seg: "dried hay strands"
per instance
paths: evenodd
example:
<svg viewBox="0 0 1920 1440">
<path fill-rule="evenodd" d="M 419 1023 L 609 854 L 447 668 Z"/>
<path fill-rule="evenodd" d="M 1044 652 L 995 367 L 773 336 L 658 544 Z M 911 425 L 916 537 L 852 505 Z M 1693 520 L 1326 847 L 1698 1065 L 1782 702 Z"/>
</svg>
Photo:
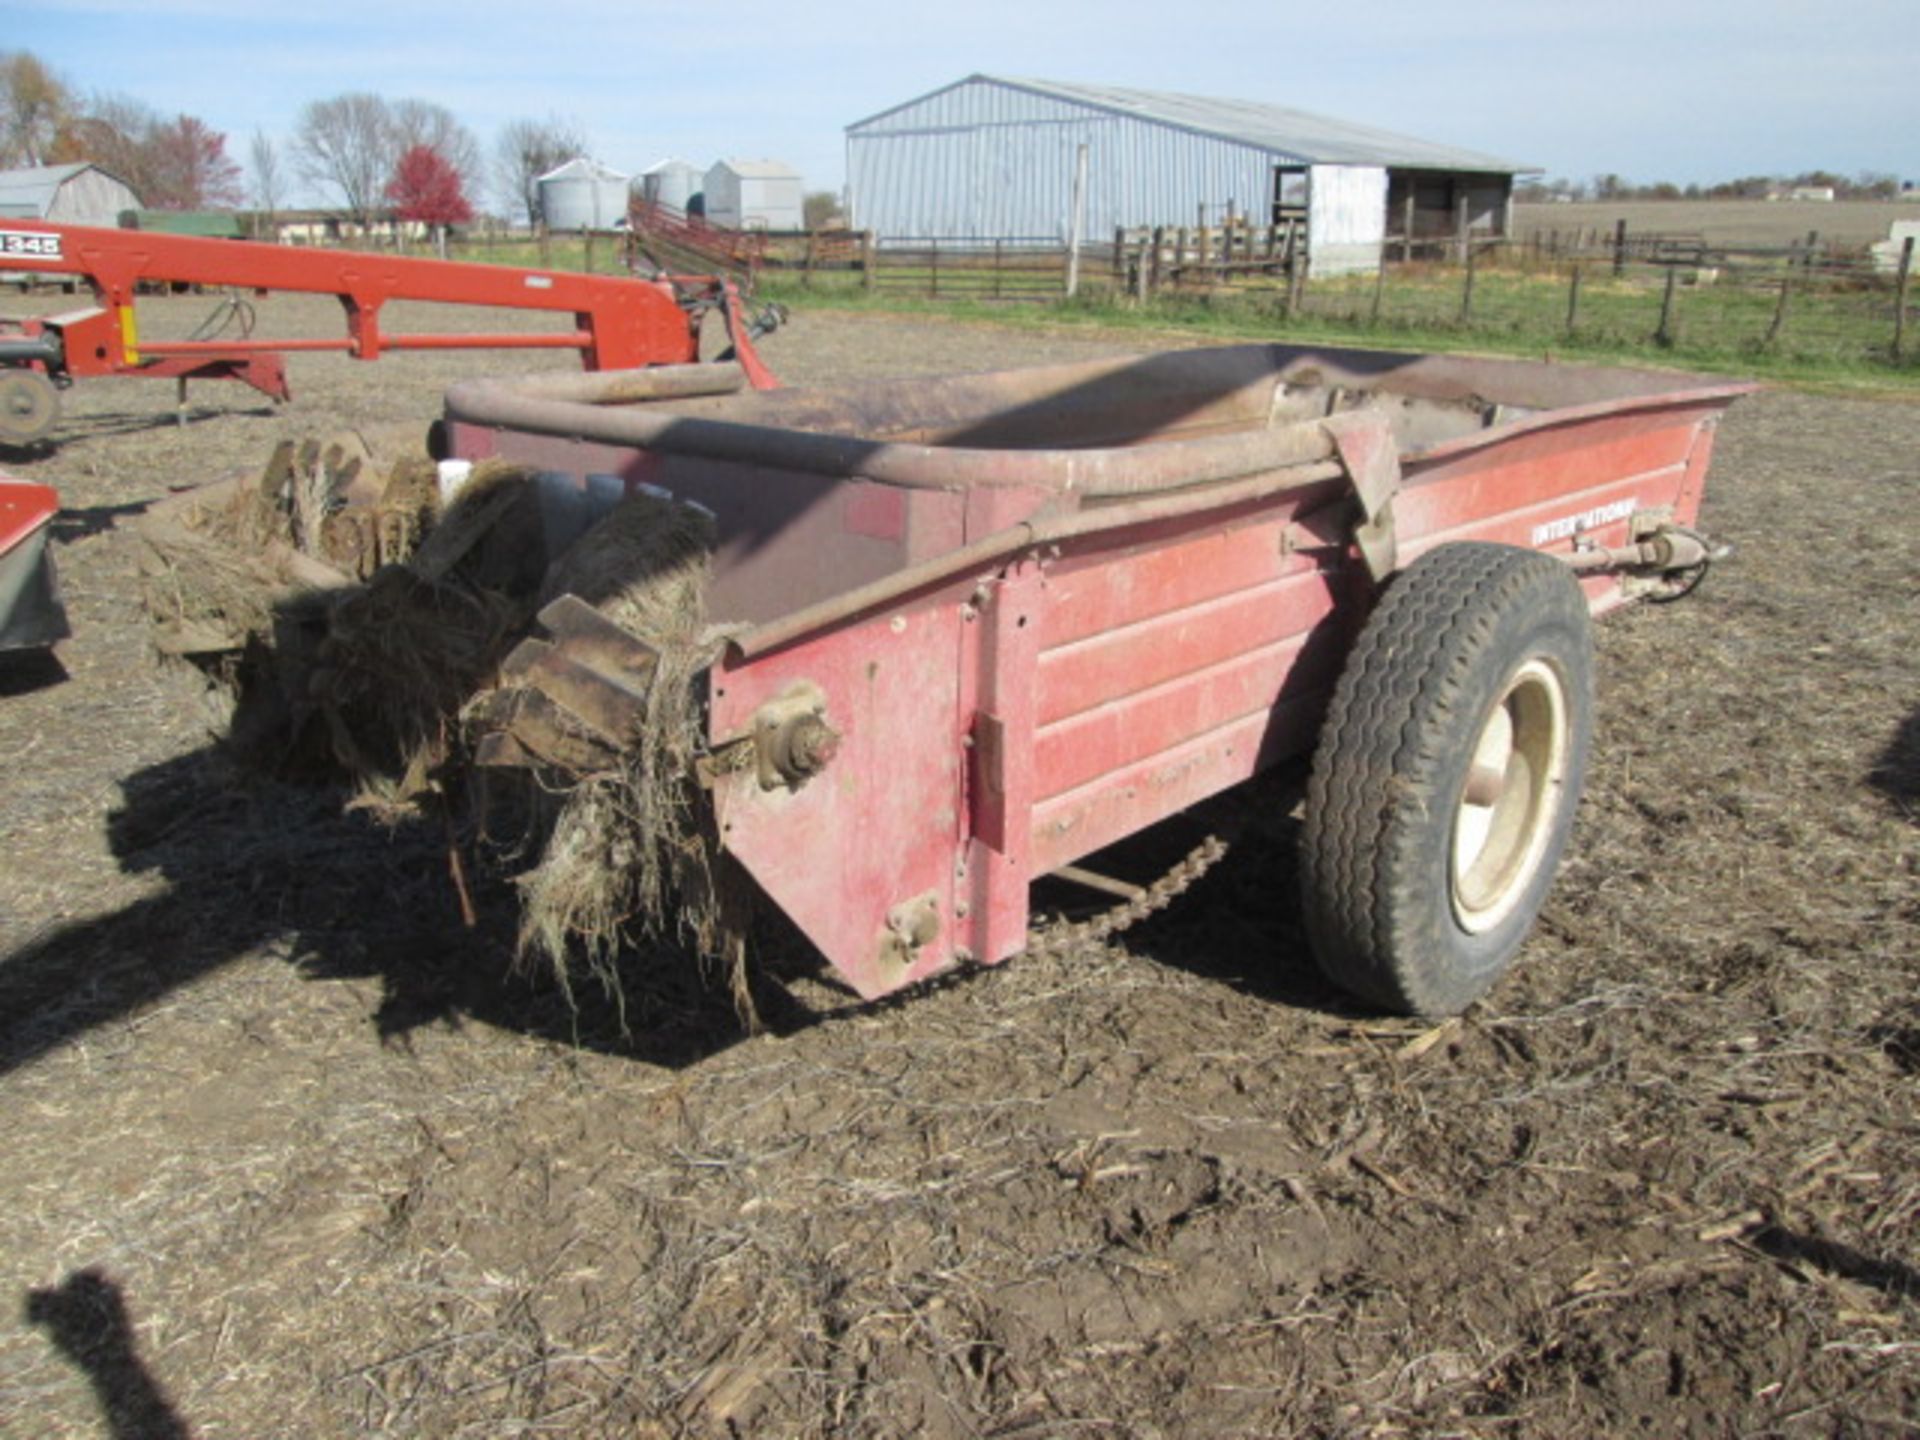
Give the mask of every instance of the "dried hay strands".
<svg viewBox="0 0 1920 1440">
<path fill-rule="evenodd" d="M 576 957 L 625 1014 L 615 958 L 635 936 L 685 941 L 705 960 L 725 964 L 737 1011 L 749 1025 L 755 1022 L 745 980 L 745 936 L 751 910 L 744 879 L 724 860 L 708 800 L 697 779 L 697 762 L 706 747 L 701 681 L 723 638 L 707 627 L 705 597 L 716 527 L 708 511 L 642 490 L 625 498 L 556 562 L 542 587 L 543 599 L 571 592 L 589 601 L 660 654 L 634 735 L 613 766 L 585 775 L 543 775 L 540 782 L 560 796 L 559 810 L 538 863 L 519 879 L 522 897 L 521 956 L 542 958 L 569 996 Z"/>
<path fill-rule="evenodd" d="M 331 607 L 308 692 L 325 723 L 334 755 L 359 788 L 354 804 L 394 817 L 409 811 L 440 783 L 439 773 L 454 754 L 460 731 L 458 716 L 530 624 L 546 559 L 533 472 L 500 461 L 478 466 L 468 484 L 436 520 L 405 564 L 387 565 Z M 406 487 L 420 482 L 397 466 L 384 494 L 411 506 Z"/>
</svg>

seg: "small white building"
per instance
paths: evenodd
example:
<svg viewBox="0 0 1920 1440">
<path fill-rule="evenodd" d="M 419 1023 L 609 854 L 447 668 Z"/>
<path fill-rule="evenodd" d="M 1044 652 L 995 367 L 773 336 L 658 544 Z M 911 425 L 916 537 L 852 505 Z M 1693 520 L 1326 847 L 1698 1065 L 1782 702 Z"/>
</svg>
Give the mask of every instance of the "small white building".
<svg viewBox="0 0 1920 1440">
<path fill-rule="evenodd" d="M 711 225 L 737 229 L 756 228 L 778 231 L 797 231 L 805 228 L 802 180 L 798 173 L 782 163 L 770 161 L 721 160 L 707 170 L 704 182 L 704 216 Z"/>
<path fill-rule="evenodd" d="M 0 171 L 0 219 L 43 219 L 51 222 L 117 228 L 122 211 L 142 209 L 142 202 L 132 187 L 89 161 L 69 164 Z"/>
</svg>

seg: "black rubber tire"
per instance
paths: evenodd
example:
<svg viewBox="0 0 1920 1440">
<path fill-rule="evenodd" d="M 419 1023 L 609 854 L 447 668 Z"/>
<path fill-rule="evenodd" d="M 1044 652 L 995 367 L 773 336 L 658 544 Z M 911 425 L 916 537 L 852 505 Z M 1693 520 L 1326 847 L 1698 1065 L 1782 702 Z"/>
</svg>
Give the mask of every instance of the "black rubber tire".
<svg viewBox="0 0 1920 1440">
<path fill-rule="evenodd" d="M 1507 969 L 1533 926 L 1565 847 L 1582 785 L 1591 736 L 1592 654 L 1588 607 L 1568 568 L 1534 551 L 1482 543 L 1454 543 L 1430 551 L 1390 583 L 1352 650 L 1334 692 L 1311 772 L 1300 864 L 1304 917 L 1316 960 L 1329 979 L 1363 1000 L 1396 1012 L 1427 1015 L 1456 1014 L 1485 994 Z M 1477 752 L 1484 754 L 1499 706 L 1508 736 L 1548 737 L 1554 747 L 1546 757 L 1515 742 L 1495 773 L 1525 777 L 1510 806 L 1503 777 L 1480 813 L 1491 816 L 1503 805 L 1520 817 L 1497 827 L 1507 838 L 1497 902 L 1474 911 L 1455 854 Z M 1462 845 L 1463 854 L 1480 855 L 1485 838 Z M 1526 704 L 1522 720 L 1509 708 Z"/>
<path fill-rule="evenodd" d="M 22 448 L 38 443 L 51 434 L 58 423 L 61 408 L 58 389 L 45 376 L 30 368 L 0 368 L 0 444 Z"/>
</svg>

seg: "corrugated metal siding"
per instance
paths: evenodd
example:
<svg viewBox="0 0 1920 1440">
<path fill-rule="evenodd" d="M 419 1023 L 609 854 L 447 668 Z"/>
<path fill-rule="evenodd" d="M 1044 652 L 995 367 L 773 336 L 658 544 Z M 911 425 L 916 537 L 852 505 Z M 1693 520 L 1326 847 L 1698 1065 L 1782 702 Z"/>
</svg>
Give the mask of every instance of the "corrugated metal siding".
<svg viewBox="0 0 1920 1440">
<path fill-rule="evenodd" d="M 116 227 L 122 210 L 139 208 L 140 200 L 129 186 L 97 169 L 89 168 L 68 180 L 59 187 L 46 218 L 56 222 L 109 227 Z"/>
<path fill-rule="evenodd" d="M 1074 165 L 1079 144 L 1090 145 L 1086 237 L 1097 241 L 1121 226 L 1198 223 L 1200 205 L 1207 205 L 1209 223 L 1218 223 L 1230 204 L 1240 213 L 1262 218 L 1268 207 L 1273 155 L 1257 149 L 998 85 L 970 81 L 882 115 L 848 130 L 848 169 L 854 225 L 893 238 L 1065 240 L 1069 232 Z"/>
<path fill-rule="evenodd" d="M 743 176 L 739 183 L 741 220 L 735 223 L 760 224 L 771 230 L 796 230 L 805 227 L 802 182 L 798 177 L 789 176 Z"/>
<path fill-rule="evenodd" d="M 712 224 L 736 228 L 740 225 L 741 197 L 741 182 L 737 173 L 723 163 L 717 163 L 706 171 L 703 185 L 704 215 Z"/>
<path fill-rule="evenodd" d="M 736 228 L 757 225 L 776 230 L 801 229 L 804 225 L 803 180 L 783 166 L 750 166 L 721 161 L 707 171 L 704 192 L 705 217 L 714 224 Z"/>
</svg>

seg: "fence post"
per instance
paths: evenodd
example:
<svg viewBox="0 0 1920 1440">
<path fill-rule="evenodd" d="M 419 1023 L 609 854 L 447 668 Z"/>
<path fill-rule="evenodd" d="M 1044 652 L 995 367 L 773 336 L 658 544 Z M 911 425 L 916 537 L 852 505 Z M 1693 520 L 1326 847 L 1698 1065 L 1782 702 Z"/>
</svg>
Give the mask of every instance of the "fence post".
<svg viewBox="0 0 1920 1440">
<path fill-rule="evenodd" d="M 1304 304 L 1307 279 L 1305 257 L 1296 245 L 1291 247 L 1293 259 L 1289 269 L 1288 312 L 1289 317 L 1296 315 Z M 1298 240 L 1297 232 L 1289 240 Z"/>
<path fill-rule="evenodd" d="M 1112 278 L 1116 291 L 1124 291 L 1126 275 L 1124 253 L 1126 241 L 1126 232 L 1124 228 L 1116 226 L 1114 233 L 1112 267 Z"/>
<path fill-rule="evenodd" d="M 1197 266 L 1204 282 L 1208 277 L 1211 264 L 1212 240 L 1210 228 L 1203 225 L 1197 231 Z"/>
<path fill-rule="evenodd" d="M 582 225 L 581 232 L 583 247 L 583 273 L 592 273 L 594 267 L 595 235 L 587 225 Z"/>
<path fill-rule="evenodd" d="M 998 237 L 994 240 L 993 261 L 993 276 L 992 297 L 997 300 L 1002 298 L 1002 273 L 1003 239 Z M 1071 283 L 1068 288 L 1068 295 L 1072 293 Z"/>
<path fill-rule="evenodd" d="M 1791 274 L 1783 275 L 1773 317 L 1765 336 L 1763 344 L 1768 347 L 1773 346 L 1784 332 L 1788 315 L 1792 283 Z"/>
<path fill-rule="evenodd" d="M 1570 283 L 1566 327 L 1567 334 L 1571 338 L 1576 331 L 1580 294 L 1582 271 L 1581 262 L 1577 259 L 1572 262 L 1570 274 Z"/>
<path fill-rule="evenodd" d="M 1464 279 L 1460 317 L 1463 323 L 1470 321 L 1476 272 L 1475 250 L 1471 244 L 1466 244 L 1464 252 Z"/>
<path fill-rule="evenodd" d="M 862 283 L 862 290 L 871 291 L 874 287 L 876 278 L 877 246 L 874 231 L 861 232 L 860 243 Z"/>
<path fill-rule="evenodd" d="M 551 268 L 551 256 L 550 233 L 546 225 L 542 222 L 537 229 L 537 251 L 539 262 L 541 268 Z"/>
<path fill-rule="evenodd" d="M 1370 327 L 1378 327 L 1382 306 L 1384 283 L 1386 268 L 1386 260 L 1384 247 L 1377 266 L 1371 301 L 1369 320 Z"/>
<path fill-rule="evenodd" d="M 1151 248 L 1150 263 L 1151 272 L 1148 283 L 1148 292 L 1157 295 L 1162 281 L 1162 252 L 1165 239 L 1165 227 L 1153 227 L 1150 239 Z"/>
<path fill-rule="evenodd" d="M 1415 221 L 1415 194 L 1409 184 L 1403 207 L 1403 221 L 1401 243 L 1401 259 L 1403 264 L 1411 263 L 1413 255 L 1413 244 Z"/>
<path fill-rule="evenodd" d="M 1623 217 L 1616 222 L 1613 246 L 1613 274 L 1616 279 L 1623 277 L 1625 268 L 1627 245 L 1627 221 Z"/>
<path fill-rule="evenodd" d="M 932 237 L 929 242 L 930 246 L 929 256 L 930 276 L 930 293 L 932 297 L 937 298 L 939 294 L 939 254 L 937 237 Z"/>
<path fill-rule="evenodd" d="M 1455 214 L 1455 234 L 1456 256 L 1459 263 L 1465 264 L 1467 259 L 1469 230 L 1470 224 L 1467 198 L 1463 195 L 1456 199 Z"/>
<path fill-rule="evenodd" d="M 1667 269 L 1659 323 L 1655 338 L 1656 343 L 1664 348 L 1671 348 L 1674 342 L 1672 326 L 1677 288 L 1678 266 L 1670 264 Z"/>
<path fill-rule="evenodd" d="M 1066 298 L 1072 299 L 1076 296 L 1079 282 L 1080 252 L 1084 233 L 1089 157 L 1088 143 L 1082 142 L 1077 148 L 1071 200 L 1070 228 L 1065 287 Z"/>
<path fill-rule="evenodd" d="M 1893 353 L 1896 363 L 1904 360 L 1906 313 L 1913 266 L 1915 238 L 1910 235 L 1903 240 L 1896 291 L 1896 303 Z"/>
</svg>

